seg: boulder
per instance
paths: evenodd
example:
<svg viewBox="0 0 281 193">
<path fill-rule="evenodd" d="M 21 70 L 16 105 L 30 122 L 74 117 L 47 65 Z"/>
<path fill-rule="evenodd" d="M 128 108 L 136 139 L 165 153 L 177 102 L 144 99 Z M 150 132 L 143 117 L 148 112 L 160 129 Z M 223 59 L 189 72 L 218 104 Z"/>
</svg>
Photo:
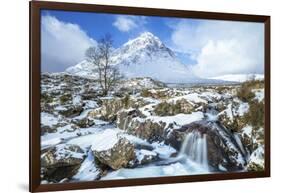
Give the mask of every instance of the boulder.
<svg viewBox="0 0 281 193">
<path fill-rule="evenodd" d="M 121 109 L 125 106 L 124 105 L 121 99 L 117 98 L 111 98 L 109 99 L 102 99 L 101 102 L 102 106 L 100 108 L 96 109 L 89 113 L 90 116 L 95 118 L 104 119 L 102 120 L 113 122 L 116 118 L 116 113 Z"/>
<path fill-rule="evenodd" d="M 118 112 L 117 115 L 117 125 L 120 129 L 124 130 L 130 134 L 134 135 L 143 139 L 147 140 L 151 142 L 156 141 L 162 141 L 164 138 L 164 132 L 166 125 L 166 123 L 159 121 L 161 122 L 156 122 L 150 119 L 146 119 L 144 115 L 138 110 L 134 109 L 131 109 L 127 110 L 123 110 Z"/>
<path fill-rule="evenodd" d="M 103 164 L 106 165 L 115 170 L 117 170 L 124 167 L 128 167 L 130 162 L 135 159 L 134 146 L 130 141 L 123 137 L 116 135 L 118 134 L 109 130 L 106 130 L 104 133 L 99 136 L 97 140 L 92 143 L 92 147 L 91 148 L 96 159 Z"/>
<path fill-rule="evenodd" d="M 148 164 L 152 162 L 157 160 L 159 158 L 157 153 L 155 152 L 143 149 L 139 149 L 141 150 L 136 150 L 136 156 L 135 165 L 143 165 Z"/>
<path fill-rule="evenodd" d="M 42 103 L 42 101 L 40 105 L 41 109 L 41 112 L 53 113 L 54 111 L 54 106 L 47 103 Z"/>
<path fill-rule="evenodd" d="M 66 93 L 62 95 L 62 97 L 61 95 L 59 99 L 61 104 L 73 103 L 72 102 L 73 98 L 71 94 L 70 93 Z"/>
<path fill-rule="evenodd" d="M 154 111 L 156 115 L 161 116 L 170 116 L 175 115 L 181 113 L 188 114 L 194 111 L 194 107 L 191 103 L 184 99 L 180 99 L 175 102 L 162 102 L 156 105 Z"/>
<path fill-rule="evenodd" d="M 86 117 L 85 117 L 81 119 L 73 119 L 72 122 L 81 128 L 87 128 L 92 126 L 96 124 L 95 123 L 93 119 Z"/>
<path fill-rule="evenodd" d="M 75 145 L 60 144 L 60 145 L 55 146 L 44 152 L 41 156 L 41 164 L 43 179 L 54 182 L 58 182 L 66 178 L 71 178 L 78 170 L 80 166 L 86 155 L 85 153 L 79 146 Z"/>
<path fill-rule="evenodd" d="M 42 125 L 41 126 L 41 135 L 44 135 L 46 133 L 53 133 L 57 132 L 57 127 L 56 126 Z"/>
<path fill-rule="evenodd" d="M 240 116 L 237 112 L 237 110 L 233 105 L 229 104 L 227 108 L 228 109 L 226 109 L 218 114 L 218 119 L 223 125 L 229 129 L 233 130 L 231 131 L 237 132 L 241 130 L 246 124 L 246 119 L 245 121 L 244 116 Z"/>
<path fill-rule="evenodd" d="M 67 106 L 63 106 L 63 108 L 61 108 L 57 109 L 60 114 L 66 117 L 72 118 L 81 114 L 83 110 L 83 109 L 82 105 L 65 105 Z"/>
<path fill-rule="evenodd" d="M 129 97 L 129 95 L 124 96 L 126 97 L 120 98 L 116 98 L 118 97 L 113 98 L 109 98 L 101 99 L 101 107 L 96 109 L 89 113 L 90 116 L 96 118 L 103 119 L 103 120 L 112 122 L 116 120 L 117 112 L 123 109 L 136 108 L 146 105 L 147 103 L 140 98 L 138 99 L 133 99 Z"/>
<path fill-rule="evenodd" d="M 160 88 L 156 89 L 143 89 L 140 94 L 141 94 L 142 97 L 150 97 L 156 99 L 165 99 L 174 97 L 179 96 L 183 95 L 182 94 L 181 92 L 177 92 L 176 90 L 169 88 L 163 88 L 159 89 Z"/>
<path fill-rule="evenodd" d="M 44 112 L 41 112 L 40 116 L 41 120 L 41 135 L 43 135 L 47 133 L 55 133 L 57 132 L 59 127 L 63 127 L 69 124 L 67 120 L 64 118 L 60 116 L 57 116 L 53 114 Z"/>
</svg>

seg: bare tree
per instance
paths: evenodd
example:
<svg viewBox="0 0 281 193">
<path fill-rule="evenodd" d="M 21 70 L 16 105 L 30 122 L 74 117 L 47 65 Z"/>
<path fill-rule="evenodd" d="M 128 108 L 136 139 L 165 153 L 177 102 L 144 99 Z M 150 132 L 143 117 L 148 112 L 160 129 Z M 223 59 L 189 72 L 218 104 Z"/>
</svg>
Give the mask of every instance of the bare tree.
<svg viewBox="0 0 281 193">
<path fill-rule="evenodd" d="M 107 95 L 108 93 L 114 86 L 122 77 L 119 71 L 116 67 L 112 65 L 112 59 L 113 43 L 112 39 L 110 35 L 105 35 L 104 37 L 100 39 L 97 46 L 88 48 L 85 53 L 87 61 L 94 65 L 93 66 L 93 72 L 97 72 L 98 74 L 98 80 L 103 92 L 103 95 Z"/>
</svg>

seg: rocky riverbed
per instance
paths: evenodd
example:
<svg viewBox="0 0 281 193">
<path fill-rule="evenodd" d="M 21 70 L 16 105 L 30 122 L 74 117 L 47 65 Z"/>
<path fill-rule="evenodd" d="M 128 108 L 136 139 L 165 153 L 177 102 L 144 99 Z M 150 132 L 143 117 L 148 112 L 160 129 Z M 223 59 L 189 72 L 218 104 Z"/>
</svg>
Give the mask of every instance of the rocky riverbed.
<svg viewBox="0 0 281 193">
<path fill-rule="evenodd" d="M 221 172 L 259 171 L 264 169 L 264 130 L 263 126 L 264 106 L 264 90 L 263 81 L 255 81 L 232 85 L 201 86 L 188 88 L 180 87 L 173 88 L 150 78 L 137 78 L 121 81 L 108 96 L 103 96 L 97 82 L 89 78 L 84 78 L 63 73 L 42 74 L 41 79 L 41 176 L 42 183 L 57 183 L 66 182 L 166 176 L 202 174 Z"/>
</svg>

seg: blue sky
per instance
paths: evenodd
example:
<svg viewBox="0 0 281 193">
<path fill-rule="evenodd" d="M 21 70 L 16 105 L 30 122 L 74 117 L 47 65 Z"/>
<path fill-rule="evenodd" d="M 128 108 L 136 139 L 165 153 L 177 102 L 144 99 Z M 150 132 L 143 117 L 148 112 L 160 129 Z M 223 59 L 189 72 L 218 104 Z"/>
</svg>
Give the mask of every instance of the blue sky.
<svg viewBox="0 0 281 193">
<path fill-rule="evenodd" d="M 41 10 L 41 33 L 42 71 L 48 71 L 52 72 L 59 71 L 63 71 L 68 67 L 74 65 L 83 59 L 85 50 L 92 45 L 106 33 L 110 33 L 114 41 L 114 47 L 117 48 L 129 40 L 135 38 L 143 32 L 148 31 L 159 37 L 164 44 L 175 51 L 182 63 L 192 66 L 192 70 L 196 73 L 208 77 L 219 75 L 241 73 L 263 73 L 263 24 L 242 22 L 236 22 L 189 19 L 185 19 L 162 17 L 121 15 L 111 14 L 80 12 L 58 11 L 52 10 Z M 215 69 L 211 72 L 207 69 L 211 67 Z M 223 70 L 224 65 L 227 65 L 227 69 Z M 216 71 L 216 67 L 221 68 Z"/>
<path fill-rule="evenodd" d="M 141 32 L 149 31 L 160 38 L 166 45 L 170 42 L 168 38 L 172 32 L 172 28 L 168 26 L 173 24 L 177 22 L 172 20 L 181 20 L 161 17 L 152 17 L 136 16 L 122 15 L 110 14 L 98 13 L 80 12 L 58 11 L 42 10 L 42 16 L 54 16 L 59 20 L 64 22 L 77 24 L 91 37 L 97 40 L 101 37 L 106 33 L 110 33 L 114 40 L 114 46 L 118 47 L 128 41 L 128 39 L 137 37 Z M 120 30 L 114 26 L 114 23 L 119 16 L 127 16 L 131 18 L 137 22 L 139 26 L 125 32 Z"/>
</svg>

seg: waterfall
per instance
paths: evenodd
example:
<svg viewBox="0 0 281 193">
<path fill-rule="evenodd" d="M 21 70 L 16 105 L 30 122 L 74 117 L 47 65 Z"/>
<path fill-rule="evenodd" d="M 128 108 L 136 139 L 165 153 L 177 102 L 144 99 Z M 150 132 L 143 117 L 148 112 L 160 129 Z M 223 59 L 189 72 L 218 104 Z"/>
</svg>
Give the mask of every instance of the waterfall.
<svg viewBox="0 0 281 193">
<path fill-rule="evenodd" d="M 126 131 L 127 127 L 128 117 L 128 115 L 125 119 L 123 127 L 123 130 Z"/>
<path fill-rule="evenodd" d="M 185 138 L 180 150 L 179 155 L 184 156 L 182 155 L 187 156 L 187 158 L 201 165 L 206 169 L 208 169 L 208 160 L 207 141 L 206 134 L 202 134 L 198 132 L 194 131 L 192 132 L 188 133 Z"/>
</svg>

